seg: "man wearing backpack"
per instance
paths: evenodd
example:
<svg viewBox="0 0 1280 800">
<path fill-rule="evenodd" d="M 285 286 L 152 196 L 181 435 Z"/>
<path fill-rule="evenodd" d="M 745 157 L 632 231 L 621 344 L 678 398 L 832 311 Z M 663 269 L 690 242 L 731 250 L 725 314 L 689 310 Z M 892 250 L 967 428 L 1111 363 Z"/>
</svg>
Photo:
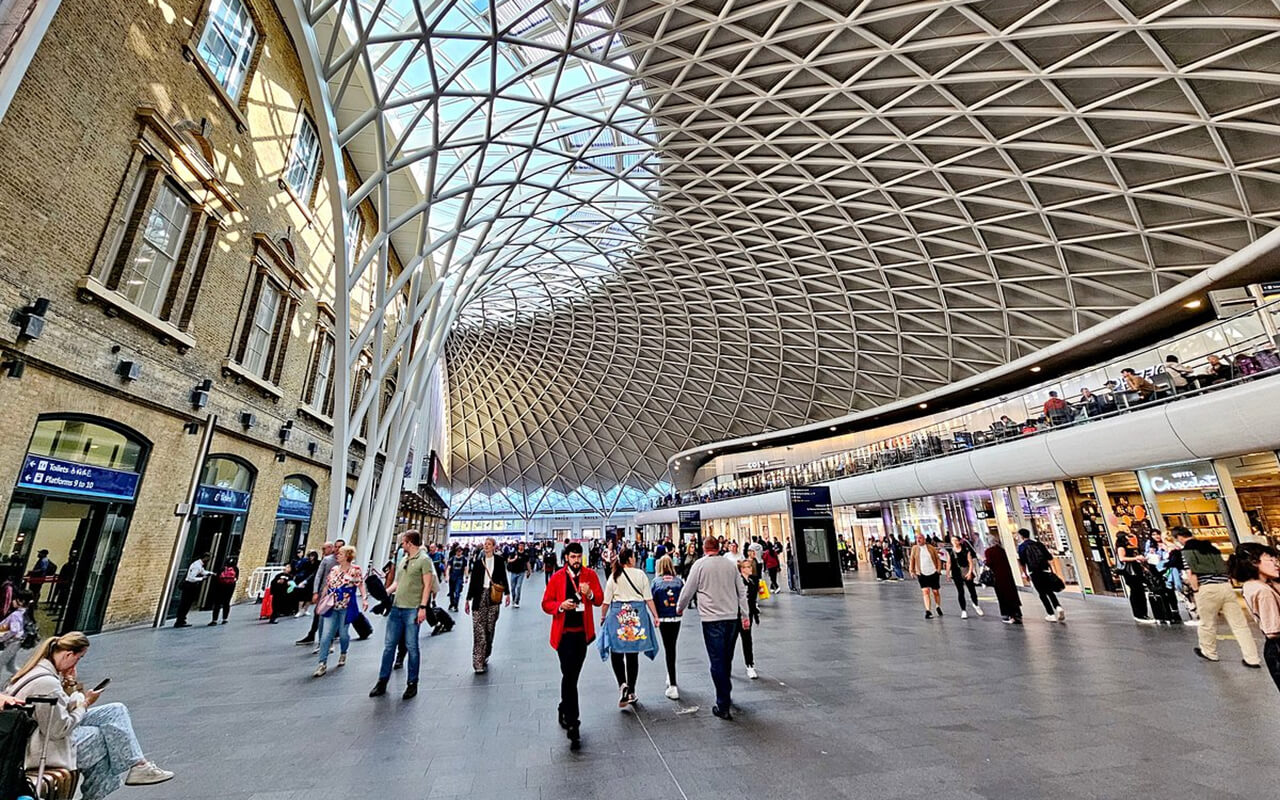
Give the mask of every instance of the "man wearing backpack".
<svg viewBox="0 0 1280 800">
<path fill-rule="evenodd" d="M 1200 658 L 1214 662 L 1218 661 L 1217 625 L 1219 612 L 1224 615 L 1240 647 L 1244 666 L 1255 669 L 1261 668 L 1257 645 L 1227 574 L 1226 564 L 1219 550 L 1210 542 L 1195 538 L 1187 528 L 1175 525 L 1170 531 L 1182 546 L 1170 555 L 1169 568 L 1182 570 L 1187 583 L 1195 593 L 1196 607 L 1200 616 L 1200 623 L 1198 631 L 1199 646 L 1193 650 Z"/>
<path fill-rule="evenodd" d="M 1061 622 L 1065 620 L 1065 611 L 1061 606 L 1055 593 L 1062 589 L 1061 580 L 1052 570 L 1053 555 L 1044 544 L 1032 538 L 1031 532 L 1025 528 L 1018 531 L 1022 541 L 1017 546 L 1018 560 L 1023 567 L 1024 573 L 1037 592 L 1047 612 L 1045 619 L 1052 622 Z"/>
</svg>

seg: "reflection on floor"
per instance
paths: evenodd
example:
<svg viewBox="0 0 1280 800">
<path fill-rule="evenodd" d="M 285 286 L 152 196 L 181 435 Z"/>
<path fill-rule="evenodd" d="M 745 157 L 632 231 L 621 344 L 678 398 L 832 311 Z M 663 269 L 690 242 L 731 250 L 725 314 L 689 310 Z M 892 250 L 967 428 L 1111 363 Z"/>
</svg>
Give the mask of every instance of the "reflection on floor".
<svg viewBox="0 0 1280 800">
<path fill-rule="evenodd" d="M 231 624 L 210 629 L 194 614 L 192 629 L 111 633 L 99 636 L 79 672 L 87 683 L 112 675 L 108 698 L 128 702 L 149 756 L 179 775 L 161 791 L 127 788 L 120 797 L 246 800 L 481 797 L 636 800 L 679 798 L 923 798 L 942 800 L 1025 798 L 1270 797 L 1280 780 L 1275 732 L 1280 698 L 1266 673 L 1241 668 L 1233 642 L 1222 642 L 1223 662 L 1212 666 L 1194 658 L 1195 629 L 1135 626 L 1122 601 L 1070 599 L 1067 625 L 1050 625 L 1031 613 L 1024 627 L 1003 626 L 996 614 L 960 620 L 948 593 L 945 619 L 924 621 L 915 585 L 855 581 L 844 596 L 800 597 L 783 594 L 765 603 L 755 642 L 760 681 L 746 681 L 740 655 L 734 669 L 737 718 L 725 723 L 710 715 L 711 687 L 696 617 L 687 620 L 680 637 L 681 703 L 665 700 L 662 661 L 641 661 L 638 713 L 618 711 L 612 671 L 591 651 L 582 680 L 584 750 L 571 754 L 556 721 L 558 664 L 547 642 L 548 618 L 538 606 L 542 578 L 527 583 L 523 608 L 503 610 L 489 674 L 472 674 L 469 617 L 451 633 L 423 640 L 424 674 L 420 697 L 402 702 L 403 673 L 397 673 L 388 698 L 368 699 L 381 649 L 381 623 L 373 640 L 352 643 L 349 663 L 316 681 L 310 649 L 292 645 L 306 629 L 306 619 L 260 625 L 251 606 L 236 607 Z"/>
</svg>

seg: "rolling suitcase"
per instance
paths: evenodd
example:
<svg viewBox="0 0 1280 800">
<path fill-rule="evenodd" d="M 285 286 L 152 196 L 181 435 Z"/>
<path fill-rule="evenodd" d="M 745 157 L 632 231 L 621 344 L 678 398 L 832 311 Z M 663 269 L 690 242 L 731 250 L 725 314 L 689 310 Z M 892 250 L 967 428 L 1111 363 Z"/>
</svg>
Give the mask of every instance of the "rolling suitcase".
<svg viewBox="0 0 1280 800">
<path fill-rule="evenodd" d="M 355 618 L 351 624 L 357 635 L 358 640 L 363 640 L 368 638 L 372 635 L 373 631 L 372 625 L 364 614 L 360 613 Z"/>
<path fill-rule="evenodd" d="M 454 620 L 445 610 L 436 605 L 432 604 L 427 610 L 426 622 L 433 627 L 432 634 L 433 635 L 450 631 L 454 626 Z"/>
<path fill-rule="evenodd" d="M 79 778 L 79 772 L 64 768 L 47 766 L 47 756 L 48 738 L 44 738 L 39 761 L 37 768 L 25 770 L 23 778 L 23 793 L 28 792 L 38 800 L 70 800 L 74 798 Z M 40 703 L 53 705 L 58 702 L 56 698 L 48 697 L 28 697 L 27 704 Z M 33 707 L 29 705 L 18 712 L 28 714 L 31 724 L 27 739 L 35 731 L 36 725 L 33 715 Z M 25 760 L 26 739 L 24 739 L 21 753 L 18 763 L 20 770 Z"/>
</svg>

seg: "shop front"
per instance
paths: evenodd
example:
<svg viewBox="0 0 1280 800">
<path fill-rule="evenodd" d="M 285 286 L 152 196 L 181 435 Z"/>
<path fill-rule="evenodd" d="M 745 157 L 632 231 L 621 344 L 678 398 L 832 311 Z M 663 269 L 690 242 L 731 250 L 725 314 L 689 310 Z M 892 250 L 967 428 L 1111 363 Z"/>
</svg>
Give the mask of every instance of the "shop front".
<svg viewBox="0 0 1280 800">
<path fill-rule="evenodd" d="M 1240 538 L 1244 537 L 1243 531 L 1247 529 L 1249 538 L 1275 546 L 1280 545 L 1280 463 L 1275 452 L 1266 451 L 1216 461 L 1217 470 L 1224 483 L 1234 488 L 1238 510 L 1236 520 Z M 1230 499 L 1225 485 L 1223 499 Z"/>
<path fill-rule="evenodd" d="M 1071 542 L 1063 509 L 1056 487 L 1051 483 L 1011 487 L 1012 501 L 1012 512 L 1019 528 L 1025 528 L 1054 555 L 1053 568 L 1065 585 L 1067 591 L 1083 592 L 1075 549 L 1079 544 Z"/>
<path fill-rule="evenodd" d="M 176 618 L 181 584 L 191 563 L 201 554 L 209 553 L 210 557 L 204 566 L 212 574 L 206 578 L 198 599 L 197 608 L 205 610 L 211 607 L 210 591 L 212 584 L 212 575 L 218 573 L 230 558 L 239 558 L 257 470 L 242 458 L 227 453 L 207 457 L 196 492 L 194 508 L 180 561 L 180 569 L 172 586 L 168 612 L 169 618 Z"/>
<path fill-rule="evenodd" d="M 306 548 L 312 515 L 316 484 L 306 476 L 295 475 L 286 478 L 283 482 L 277 508 L 275 524 L 266 563 L 270 565 L 279 565 L 293 560 L 297 550 Z"/>
<path fill-rule="evenodd" d="M 839 506 L 834 509 L 838 534 L 845 537 L 855 548 L 858 563 L 868 563 L 867 541 L 878 541 L 883 538 L 885 529 L 883 512 L 880 504 L 863 503 L 855 506 Z"/>
<path fill-rule="evenodd" d="M 1112 541 L 1112 534 L 1106 523 L 1106 515 L 1093 480 L 1089 479 L 1063 481 L 1064 497 L 1069 514 L 1065 520 L 1076 536 L 1087 576 L 1087 590 L 1095 594 L 1110 596 L 1124 596 L 1124 590 Z"/>
<path fill-rule="evenodd" d="M 26 586 L 36 597 L 36 618 L 43 634 L 80 630 L 91 633 L 100 631 L 151 445 L 138 433 L 105 419 L 68 415 L 47 415 L 38 420 L 25 455 L 0 536 L 0 579 Z"/>
<path fill-rule="evenodd" d="M 1139 481 L 1149 502 L 1155 505 L 1157 514 L 1153 520 L 1153 526 L 1164 532 L 1175 526 L 1186 527 L 1197 537 L 1211 542 L 1227 555 L 1234 551 L 1237 540 L 1229 524 L 1228 512 L 1223 502 L 1223 492 L 1213 463 L 1209 461 L 1196 461 L 1148 468 L 1138 471 Z"/>
</svg>

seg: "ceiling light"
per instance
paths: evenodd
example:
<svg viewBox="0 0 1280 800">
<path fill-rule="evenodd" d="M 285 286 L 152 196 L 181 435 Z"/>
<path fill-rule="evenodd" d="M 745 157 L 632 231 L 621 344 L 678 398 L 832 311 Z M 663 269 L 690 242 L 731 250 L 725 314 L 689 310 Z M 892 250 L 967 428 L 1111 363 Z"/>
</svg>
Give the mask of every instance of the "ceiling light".
<svg viewBox="0 0 1280 800">
<path fill-rule="evenodd" d="M 1036 373 L 1040 372 L 1042 368 L 1039 366 L 1033 366 L 1030 370 L 1031 372 Z"/>
<path fill-rule="evenodd" d="M 1191 310 L 1199 309 L 1202 305 L 1202 300 L 1196 299 L 1188 302 L 1184 304 L 1184 308 Z"/>
<path fill-rule="evenodd" d="M 836 426 L 830 426 L 829 429 L 831 431 L 836 431 Z"/>
<path fill-rule="evenodd" d="M 927 407 L 927 403 L 921 402 L 918 407 L 922 409 L 928 408 Z"/>
</svg>

